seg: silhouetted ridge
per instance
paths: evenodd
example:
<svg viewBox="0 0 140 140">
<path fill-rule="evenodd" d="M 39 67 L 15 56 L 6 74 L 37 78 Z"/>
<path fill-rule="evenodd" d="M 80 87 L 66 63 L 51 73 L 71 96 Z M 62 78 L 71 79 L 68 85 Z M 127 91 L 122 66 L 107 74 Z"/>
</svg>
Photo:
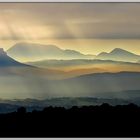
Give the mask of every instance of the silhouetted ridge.
<svg viewBox="0 0 140 140">
<path fill-rule="evenodd" d="M 18 108 L 16 112 L 11 113 L 7 114 L 0 114 L 0 123 L 1 124 L 0 131 L 0 136 L 3 137 L 11 136 L 16 137 L 29 137 L 27 136 L 34 137 L 122 137 L 120 136 L 127 137 L 132 137 L 140 136 L 140 109 L 137 105 L 133 104 L 124 105 L 112 106 L 104 102 L 101 106 L 86 106 L 80 107 L 74 106 L 70 109 L 66 109 L 62 107 L 47 107 L 40 111 L 34 110 L 31 112 L 27 112 L 26 108 L 22 107 Z"/>
<path fill-rule="evenodd" d="M 6 52 L 4 52 L 3 48 L 0 48 L 0 56 L 7 55 Z"/>
<path fill-rule="evenodd" d="M 12 58 L 7 55 L 7 53 L 2 49 L 4 48 L 0 48 L 0 67 L 5 66 L 9 66 L 7 67 L 14 66 L 28 66 L 24 64 L 23 64 L 19 62 L 18 62 Z"/>
</svg>

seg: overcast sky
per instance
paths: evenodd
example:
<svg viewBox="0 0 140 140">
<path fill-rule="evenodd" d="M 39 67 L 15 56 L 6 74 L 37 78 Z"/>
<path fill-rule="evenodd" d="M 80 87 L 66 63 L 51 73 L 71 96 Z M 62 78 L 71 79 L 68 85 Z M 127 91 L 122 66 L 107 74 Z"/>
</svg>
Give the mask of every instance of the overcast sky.
<svg viewBox="0 0 140 140">
<path fill-rule="evenodd" d="M 62 48 L 76 49 L 84 53 L 89 53 L 96 54 L 103 50 L 104 51 L 109 51 L 116 47 L 120 47 L 134 52 L 140 55 L 140 3 L 0 3 L 0 42 L 2 46 L 6 49 L 12 46 L 14 43 L 24 41 L 41 43 L 50 44 L 54 44 Z"/>
</svg>

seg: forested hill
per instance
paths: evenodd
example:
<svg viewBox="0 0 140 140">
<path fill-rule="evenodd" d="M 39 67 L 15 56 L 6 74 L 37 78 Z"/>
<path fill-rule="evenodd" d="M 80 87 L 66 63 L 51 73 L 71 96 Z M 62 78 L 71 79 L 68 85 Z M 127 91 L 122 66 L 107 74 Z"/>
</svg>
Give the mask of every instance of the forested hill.
<svg viewBox="0 0 140 140">
<path fill-rule="evenodd" d="M 26 108 L 22 107 L 15 112 L 7 114 L 0 114 L 0 137 L 139 137 L 140 135 L 140 107 L 133 104 L 125 105 L 119 105 L 114 107 L 104 103 L 100 106 L 87 106 L 89 107 L 84 106 L 79 108 L 75 106 L 69 109 L 67 109 L 60 107 L 49 107 L 45 108 L 41 111 L 26 112 Z"/>
</svg>

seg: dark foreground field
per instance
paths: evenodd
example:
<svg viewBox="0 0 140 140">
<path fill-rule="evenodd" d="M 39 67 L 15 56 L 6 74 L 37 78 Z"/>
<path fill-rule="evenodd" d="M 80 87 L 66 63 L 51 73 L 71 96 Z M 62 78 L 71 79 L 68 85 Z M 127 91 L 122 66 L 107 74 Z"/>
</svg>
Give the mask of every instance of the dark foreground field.
<svg viewBox="0 0 140 140">
<path fill-rule="evenodd" d="M 140 137 L 140 107 L 133 104 L 126 105 L 122 106 L 116 106 L 114 107 L 107 104 L 104 104 L 100 106 L 93 106 L 77 108 L 78 107 L 72 107 L 71 109 L 57 108 L 48 107 L 41 111 L 26 112 L 26 109 L 23 107 L 20 108 L 15 112 L 7 114 L 0 114 L 0 137 Z"/>
</svg>

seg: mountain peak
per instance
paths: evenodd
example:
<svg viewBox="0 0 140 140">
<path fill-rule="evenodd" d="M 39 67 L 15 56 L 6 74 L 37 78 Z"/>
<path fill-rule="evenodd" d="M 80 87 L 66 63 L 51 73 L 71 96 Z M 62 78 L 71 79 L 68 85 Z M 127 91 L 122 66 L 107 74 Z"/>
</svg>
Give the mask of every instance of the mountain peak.
<svg viewBox="0 0 140 140">
<path fill-rule="evenodd" d="M 27 62 L 28 61 L 36 61 L 50 59 L 83 59 L 89 59 L 95 57 L 90 55 L 87 55 L 83 54 L 78 51 L 72 50 L 68 50 L 70 49 L 65 50 L 60 48 L 55 45 L 50 45 L 52 44 L 44 45 L 35 43 L 31 43 L 21 42 L 23 43 L 18 43 L 13 46 L 9 49 L 7 50 L 7 54 L 13 58 L 22 62 L 23 62 L 23 60 Z"/>
<path fill-rule="evenodd" d="M 102 52 L 98 54 L 98 56 L 107 55 L 109 53 L 103 52 Z"/>
<path fill-rule="evenodd" d="M 14 66 L 26 66 L 26 65 L 19 62 L 8 56 L 6 52 L 5 52 L 3 48 L 0 48 L 0 67 L 4 67 L 7 66 L 5 67 Z"/>
<path fill-rule="evenodd" d="M 0 56 L 7 55 L 3 48 L 0 48 Z"/>
<path fill-rule="evenodd" d="M 121 50 L 125 51 L 125 50 L 120 48 L 116 48 L 112 50 L 119 51 L 123 51 Z"/>
<path fill-rule="evenodd" d="M 136 61 L 140 60 L 140 56 L 126 50 L 120 48 L 116 48 L 114 49 L 108 53 L 104 53 L 104 52 L 99 54 L 96 58 L 99 59 L 108 60 L 119 61 L 134 62 L 138 62 Z"/>
<path fill-rule="evenodd" d="M 128 53 L 126 54 L 130 53 L 128 54 L 134 54 L 126 50 L 120 48 L 116 48 L 114 49 L 110 52 L 111 54 L 122 53 Z"/>
</svg>

